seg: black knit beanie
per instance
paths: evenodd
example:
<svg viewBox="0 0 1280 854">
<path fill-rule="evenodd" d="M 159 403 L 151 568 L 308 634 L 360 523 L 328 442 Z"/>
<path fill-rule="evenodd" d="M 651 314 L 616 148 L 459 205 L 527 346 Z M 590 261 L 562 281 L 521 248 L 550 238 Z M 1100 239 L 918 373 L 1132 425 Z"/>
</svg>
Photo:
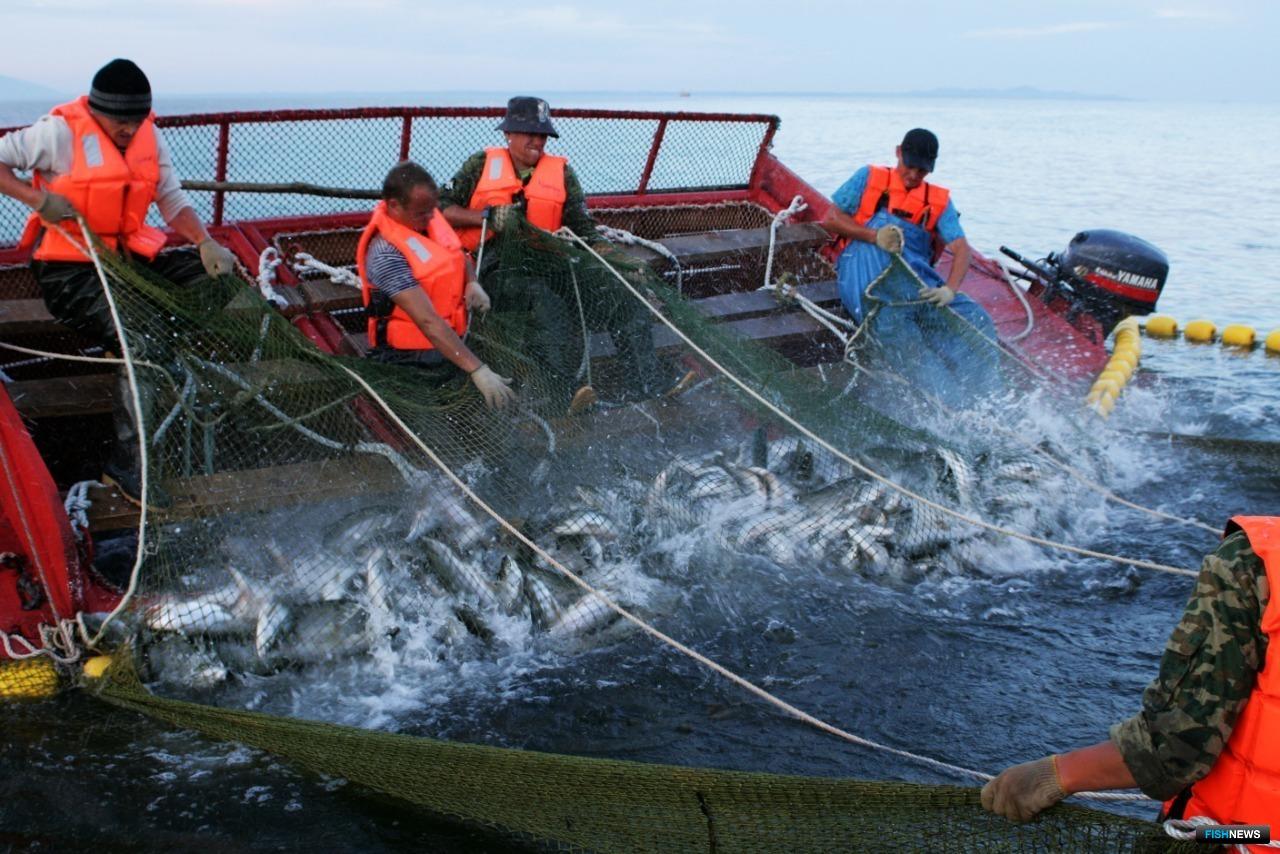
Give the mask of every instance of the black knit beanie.
<svg viewBox="0 0 1280 854">
<path fill-rule="evenodd" d="M 98 112 L 117 119 L 140 119 L 150 113 L 152 104 L 150 84 L 144 73 L 130 60 L 117 58 L 104 65 L 94 76 L 88 98 L 89 107 Z"/>
</svg>

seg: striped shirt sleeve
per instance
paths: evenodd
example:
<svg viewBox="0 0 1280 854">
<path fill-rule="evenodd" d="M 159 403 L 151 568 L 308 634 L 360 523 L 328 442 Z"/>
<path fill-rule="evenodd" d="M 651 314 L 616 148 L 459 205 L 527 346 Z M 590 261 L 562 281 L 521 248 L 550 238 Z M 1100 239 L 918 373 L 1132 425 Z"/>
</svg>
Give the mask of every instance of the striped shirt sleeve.
<svg viewBox="0 0 1280 854">
<path fill-rule="evenodd" d="M 407 261 L 401 252 L 380 236 L 375 236 L 370 242 L 366 260 L 366 270 L 371 285 L 390 297 L 418 286 Z"/>
</svg>

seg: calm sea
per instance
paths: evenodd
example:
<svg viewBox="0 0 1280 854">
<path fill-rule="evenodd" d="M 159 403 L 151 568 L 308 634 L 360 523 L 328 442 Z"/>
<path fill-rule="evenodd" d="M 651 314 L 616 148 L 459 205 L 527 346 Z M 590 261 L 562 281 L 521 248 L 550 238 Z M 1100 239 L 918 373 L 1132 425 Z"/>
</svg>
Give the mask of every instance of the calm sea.
<svg viewBox="0 0 1280 854">
<path fill-rule="evenodd" d="M 782 118 L 774 153 L 819 190 L 830 195 L 860 164 L 891 161 L 895 144 L 909 127 L 929 126 L 942 141 L 935 181 L 951 188 L 971 243 L 990 256 L 1002 243 L 1034 257 L 1063 249 L 1076 230 L 1113 227 L 1147 239 L 1168 254 L 1172 271 L 1159 308 L 1183 322 L 1196 317 L 1280 330 L 1280 192 L 1280 114 L 1271 106 L 1094 101 L 887 98 L 785 95 L 695 95 L 691 97 L 558 95 L 551 106 L 770 112 Z M 780 693 L 822 717 L 873 738 L 970 767 L 995 771 L 1007 764 L 1103 739 L 1109 724 L 1132 714 L 1191 586 L 1187 581 L 1076 560 L 1013 566 L 1002 580 L 956 580 L 905 591 L 853 584 L 817 591 L 785 586 L 735 605 L 737 618 L 689 619 L 671 630 L 732 666 L 746 661 Z M 243 851 L 307 845 L 338 849 L 407 850 L 428 846 L 482 849 L 491 844 L 334 781 L 316 780 L 262 754 L 172 731 L 74 694 L 43 704 L 0 711 L 7 737 L 0 749 L 0 844 L 82 847 L 92 840 L 145 848 L 204 847 Z M 647 760 L 811 774 L 951 782 L 911 765 L 837 744 L 783 719 L 638 639 L 576 660 L 539 667 L 536 688 L 523 684 L 521 673 L 476 673 L 477 687 L 452 686 L 426 716 L 434 733 L 463 740 Z M 1143 339 L 1143 379 L 1122 400 L 1107 428 L 1112 435 L 1164 431 L 1280 442 L 1280 358 Z M 1272 456 L 1146 444 L 1115 454 L 1113 484 L 1146 503 L 1218 523 L 1231 513 L 1280 511 L 1280 484 Z M 1192 567 L 1213 544 L 1211 536 L 1118 516 L 1099 520 L 1098 545 Z M 356 104 L 499 104 L 500 95 L 172 98 L 158 102 L 163 113 Z M 0 127 L 35 119 L 42 105 L 0 104 Z M 365 698 L 367 722 L 388 720 L 377 698 Z M 938 661 L 945 660 L 949 678 L 936 680 Z"/>
</svg>

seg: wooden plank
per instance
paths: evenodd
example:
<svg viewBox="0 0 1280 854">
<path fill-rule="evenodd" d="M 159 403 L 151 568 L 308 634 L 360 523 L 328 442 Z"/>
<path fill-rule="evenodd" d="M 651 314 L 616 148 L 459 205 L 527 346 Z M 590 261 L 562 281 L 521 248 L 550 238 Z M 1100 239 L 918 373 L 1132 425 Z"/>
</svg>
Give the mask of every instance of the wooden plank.
<svg viewBox="0 0 1280 854">
<path fill-rule="evenodd" d="M 163 482 L 162 486 L 173 500 L 173 506 L 163 511 L 158 518 L 168 521 L 236 512 L 258 511 L 395 490 L 403 487 L 403 481 L 388 459 L 375 455 L 354 455 L 347 458 L 286 465 L 262 469 L 219 473 Z M 93 503 L 88 513 L 91 531 L 110 530 L 137 526 L 139 508 L 126 500 L 114 488 L 93 488 L 88 494 Z"/>
<path fill-rule="evenodd" d="M 823 341 L 836 341 L 828 330 L 807 314 L 796 310 L 789 313 L 742 318 L 720 324 L 719 328 L 771 347 L 780 348 L 814 341 L 815 337 Z M 670 328 L 662 324 L 654 324 L 653 329 L 654 346 L 657 351 L 665 354 L 677 352 L 687 347 Z M 610 359 L 618 354 L 609 333 L 592 333 L 589 339 L 590 350 L 592 359 Z"/>
<path fill-rule="evenodd" d="M 298 287 L 313 311 L 330 311 L 360 307 L 362 303 L 360 290 L 349 286 L 336 284 L 327 278 L 304 279 Z"/>
<path fill-rule="evenodd" d="M 746 292 L 732 293 L 699 299 L 693 302 L 694 307 L 704 316 L 716 322 L 784 312 L 794 310 L 795 306 L 782 302 L 771 292 L 755 290 Z M 829 310 L 839 302 L 838 290 L 834 280 L 801 286 L 798 293 Z"/>
<path fill-rule="evenodd" d="M 9 383 L 6 388 L 17 409 L 24 418 L 33 419 L 73 416 L 83 416 L 110 412 L 112 408 L 112 390 L 115 380 L 115 373 L 105 373 L 46 378 Z"/>
<path fill-rule="evenodd" d="M 749 229 L 730 229 L 672 236 L 657 241 L 677 256 L 682 264 L 703 263 L 721 257 L 747 251 L 765 251 L 769 244 L 770 228 L 765 227 Z M 829 241 L 831 235 L 815 223 L 795 223 L 781 226 L 776 234 L 775 249 L 820 246 Z M 646 262 L 661 263 L 666 259 L 654 250 L 641 246 L 622 246 L 627 253 Z"/>
<path fill-rule="evenodd" d="M 71 331 L 50 314 L 42 299 L 12 299 L 0 301 L 0 336 L 8 336 L 47 332 L 59 334 L 65 334 Z"/>
</svg>

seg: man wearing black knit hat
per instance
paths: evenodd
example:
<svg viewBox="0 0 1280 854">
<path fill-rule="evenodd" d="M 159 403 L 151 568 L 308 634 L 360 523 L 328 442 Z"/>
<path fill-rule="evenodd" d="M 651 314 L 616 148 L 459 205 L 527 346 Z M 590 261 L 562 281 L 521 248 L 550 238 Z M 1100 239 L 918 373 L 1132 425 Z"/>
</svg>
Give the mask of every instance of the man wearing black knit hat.
<svg viewBox="0 0 1280 854">
<path fill-rule="evenodd" d="M 32 269 L 48 309 L 59 321 L 101 343 L 104 348 L 118 353 L 116 329 L 95 269 L 82 247 L 85 240 L 76 218 L 78 214 L 104 244 L 145 264 L 165 279 L 185 288 L 234 271 L 234 255 L 210 237 L 181 186 L 168 150 L 155 127 L 149 81 L 137 65 L 127 59 L 114 59 L 96 72 L 88 95 L 57 107 L 31 126 L 0 137 L 0 192 L 33 208 L 21 245 L 34 248 Z M 125 403 L 131 398 L 121 373 L 115 397 L 115 444 L 103 474 L 131 498 L 139 495 L 139 445 L 134 419 Z M 159 255 L 167 236 L 144 222 L 153 201 L 172 230 L 198 247 L 198 254 L 179 251 Z M 30 184 L 15 176 L 15 170 L 32 172 Z"/>
</svg>

